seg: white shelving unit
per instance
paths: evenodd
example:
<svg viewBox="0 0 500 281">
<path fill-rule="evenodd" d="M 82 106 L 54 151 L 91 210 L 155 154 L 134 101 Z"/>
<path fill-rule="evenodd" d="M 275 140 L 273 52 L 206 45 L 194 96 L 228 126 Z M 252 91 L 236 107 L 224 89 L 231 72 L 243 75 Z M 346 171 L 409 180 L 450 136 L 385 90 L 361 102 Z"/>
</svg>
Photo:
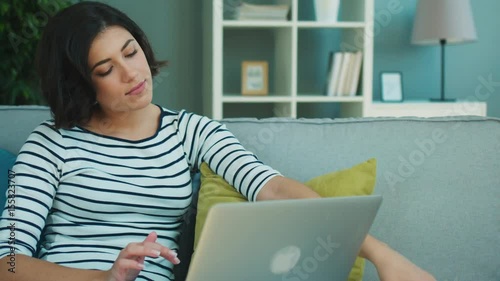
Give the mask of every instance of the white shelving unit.
<svg viewBox="0 0 500 281">
<path fill-rule="evenodd" d="M 365 116 L 372 101 L 373 55 L 373 36 L 369 36 L 373 27 L 374 0 L 341 0 L 339 21 L 335 23 L 316 22 L 298 9 L 302 8 L 314 11 L 312 0 L 274 0 L 260 1 L 259 4 L 287 4 L 291 7 L 289 21 L 240 21 L 224 18 L 224 13 L 228 8 L 224 6 L 224 0 L 204 0 L 204 35 L 203 94 L 204 114 L 214 119 L 220 119 L 230 117 L 326 117 L 335 110 L 342 117 Z M 323 90 L 327 83 L 326 79 L 329 51 L 358 51 L 363 51 L 363 61 L 357 95 L 349 97 L 326 96 Z M 241 63 L 245 60 L 265 60 L 269 62 L 269 94 L 265 96 L 242 96 L 240 87 L 241 83 Z M 319 40 L 331 40 L 326 44 L 334 47 L 325 49 L 324 44 L 315 44 Z"/>
</svg>

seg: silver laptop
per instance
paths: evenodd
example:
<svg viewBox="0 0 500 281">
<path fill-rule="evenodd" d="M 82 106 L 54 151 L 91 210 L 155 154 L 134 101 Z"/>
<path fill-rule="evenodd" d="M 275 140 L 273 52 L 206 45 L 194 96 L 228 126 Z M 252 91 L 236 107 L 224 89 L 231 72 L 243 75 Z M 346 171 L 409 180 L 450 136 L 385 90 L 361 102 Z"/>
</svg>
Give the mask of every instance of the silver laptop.
<svg viewBox="0 0 500 281">
<path fill-rule="evenodd" d="M 193 256 L 186 281 L 292 281 L 311 280 L 346 281 L 361 245 L 374 219 L 382 200 L 380 195 L 292 200 L 266 201 L 247 203 L 228 203 L 215 205 L 209 212 L 198 246 Z"/>
</svg>

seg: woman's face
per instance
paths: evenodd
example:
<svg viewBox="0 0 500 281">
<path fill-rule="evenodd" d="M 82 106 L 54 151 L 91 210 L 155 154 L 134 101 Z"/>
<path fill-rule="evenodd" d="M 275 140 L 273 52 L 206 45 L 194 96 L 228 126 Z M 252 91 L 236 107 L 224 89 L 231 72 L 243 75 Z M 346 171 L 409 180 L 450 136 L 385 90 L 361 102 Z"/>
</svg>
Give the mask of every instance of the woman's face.
<svg viewBox="0 0 500 281">
<path fill-rule="evenodd" d="M 103 111 L 109 113 L 121 113 L 143 108 L 150 104 L 152 99 L 152 79 L 151 72 L 144 53 L 140 46 L 133 36 L 124 28 L 117 26 L 112 26 L 107 28 L 96 37 L 91 45 L 88 58 L 89 66 L 91 70 L 91 79 L 96 92 L 96 99 Z"/>
</svg>

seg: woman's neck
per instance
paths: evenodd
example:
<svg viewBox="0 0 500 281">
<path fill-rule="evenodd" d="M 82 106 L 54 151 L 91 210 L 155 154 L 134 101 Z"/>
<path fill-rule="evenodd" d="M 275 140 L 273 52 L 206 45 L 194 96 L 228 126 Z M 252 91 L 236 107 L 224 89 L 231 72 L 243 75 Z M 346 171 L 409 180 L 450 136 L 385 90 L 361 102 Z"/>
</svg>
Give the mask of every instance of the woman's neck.
<svg viewBox="0 0 500 281">
<path fill-rule="evenodd" d="M 131 111 L 117 112 L 107 112 L 100 109 L 95 111 L 87 127 L 87 129 L 99 134 L 131 140 L 140 140 L 151 136 L 155 134 L 158 126 L 160 111 L 158 107 L 150 103 L 149 105 L 141 109 Z"/>
</svg>

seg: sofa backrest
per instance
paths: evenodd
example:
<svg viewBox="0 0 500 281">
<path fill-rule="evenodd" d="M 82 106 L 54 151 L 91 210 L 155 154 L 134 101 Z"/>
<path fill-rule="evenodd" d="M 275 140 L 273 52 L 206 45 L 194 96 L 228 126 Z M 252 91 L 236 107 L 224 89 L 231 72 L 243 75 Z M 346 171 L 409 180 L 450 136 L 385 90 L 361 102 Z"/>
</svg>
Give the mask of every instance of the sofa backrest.
<svg viewBox="0 0 500 281">
<path fill-rule="evenodd" d="M 35 127 L 43 121 L 50 118 L 50 113 L 48 108 L 43 106 L 0 106 L 0 206 L 4 206 L 6 198 L 6 191 L 8 183 L 9 171 L 14 162 L 17 154 L 31 132 Z"/>
<path fill-rule="evenodd" d="M 292 120 L 274 119 L 259 120 L 253 119 L 229 119 L 224 122 L 243 144 L 263 161 L 289 177 L 303 181 L 328 172 L 350 167 L 373 157 L 377 159 L 377 178 L 375 193 L 383 195 L 383 203 L 372 227 L 370 233 L 388 244 L 419 265 L 435 274 L 437 280 L 480 280 L 487 281 L 500 280 L 499 260 L 500 256 L 500 118 L 464 117 L 417 118 L 384 118 Z M 364 280 L 379 280 L 372 264 L 368 263 Z"/>
<path fill-rule="evenodd" d="M 0 148 L 4 149 L 12 153 L 17 154 L 23 144 L 33 129 L 44 121 L 51 118 L 49 107 L 41 106 L 0 106 Z"/>
<path fill-rule="evenodd" d="M 247 148 L 252 151 L 265 163 L 277 169 L 287 176 L 302 181 L 332 171 L 349 167 L 373 157 L 377 159 L 377 180 L 375 193 L 383 195 L 384 200 L 370 233 L 388 244 L 419 265 L 433 273 L 438 280 L 473 280 L 492 281 L 500 280 L 498 265 L 500 249 L 500 222 L 498 218 L 500 206 L 500 119 L 477 117 L 442 117 L 438 118 L 388 118 L 332 119 L 226 119 L 222 121 Z M 50 117 L 49 109 L 41 107 L 0 107 L 0 146 L 16 154 L 34 127 Z M 364 280 L 378 280 L 375 270 L 368 262 Z"/>
</svg>

